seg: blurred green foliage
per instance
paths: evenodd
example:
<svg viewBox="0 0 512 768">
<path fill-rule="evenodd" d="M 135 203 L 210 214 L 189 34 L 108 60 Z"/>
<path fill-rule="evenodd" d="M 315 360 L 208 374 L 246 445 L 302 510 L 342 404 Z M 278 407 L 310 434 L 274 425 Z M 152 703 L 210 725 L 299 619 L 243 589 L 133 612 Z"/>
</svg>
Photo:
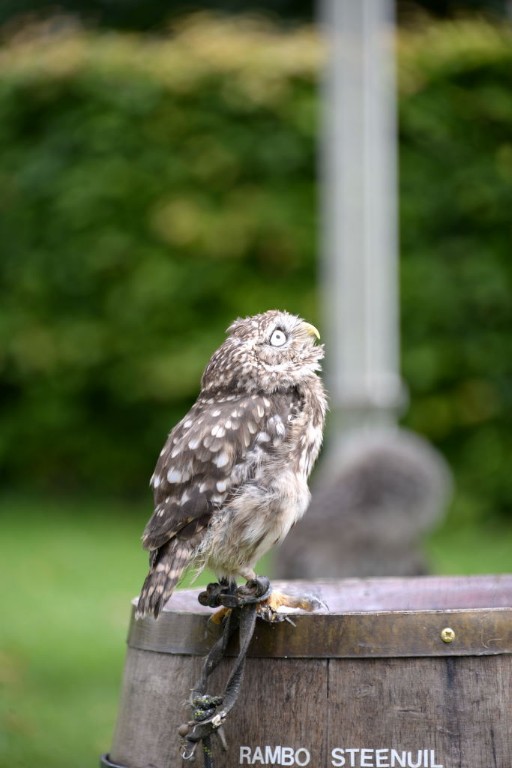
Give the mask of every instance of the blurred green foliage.
<svg viewBox="0 0 512 768">
<path fill-rule="evenodd" d="M 411 406 L 406 418 L 408 426 L 428 436 L 451 461 L 458 487 L 457 508 L 465 516 L 512 515 L 512 476 L 507 465 L 512 454 L 512 70 L 512 37 L 510 28 L 501 31 L 484 25 L 467 23 L 426 30 L 418 41 L 415 36 L 401 38 L 401 87 L 400 110 L 403 369 L 411 392 Z"/>
<path fill-rule="evenodd" d="M 1 240 L 4 252 L 0 268 L 1 429 L 0 460 L 8 481 L 73 489 L 79 485 L 124 492 L 145 489 L 165 433 L 196 396 L 203 367 L 233 318 L 278 305 L 314 317 L 316 212 L 314 179 L 316 95 L 314 85 L 318 47 L 311 34 L 298 32 L 286 40 L 255 24 L 210 21 L 186 24 L 172 42 L 147 42 L 135 37 L 79 33 L 24 38 L 1 51 L 0 108 Z M 302 42 L 313 51 L 304 57 Z"/>
<path fill-rule="evenodd" d="M 60 35 L 21 34 L 0 51 L 0 289 L 0 464 L 6 482 L 36 488 L 88 488 L 129 493 L 144 489 L 167 430 L 195 398 L 203 366 L 233 318 L 277 306 L 316 320 L 317 209 L 315 176 L 318 111 L 317 79 L 324 53 L 318 39 L 308 28 L 282 33 L 253 19 L 221 20 L 198 16 L 182 24 L 168 41 L 76 31 Z M 435 441 L 453 465 L 459 486 L 458 505 L 465 515 L 506 514 L 512 509 L 512 477 L 506 462 L 512 446 L 512 379 L 510 375 L 512 155 L 512 34 L 469 21 L 402 34 L 399 46 L 400 103 L 403 366 L 412 396 L 406 423 Z"/>
</svg>

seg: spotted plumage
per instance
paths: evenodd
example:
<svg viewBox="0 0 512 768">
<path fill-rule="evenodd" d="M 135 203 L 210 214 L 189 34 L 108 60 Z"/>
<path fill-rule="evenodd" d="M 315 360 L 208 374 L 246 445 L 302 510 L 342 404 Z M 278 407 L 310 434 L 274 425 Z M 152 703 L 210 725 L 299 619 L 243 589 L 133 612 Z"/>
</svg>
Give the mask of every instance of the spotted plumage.
<svg viewBox="0 0 512 768">
<path fill-rule="evenodd" d="M 315 344 L 316 329 L 296 316 L 273 310 L 259 315 L 235 321 L 230 327 L 225 341 L 212 357 L 203 374 L 199 397 L 188 413 L 172 430 L 159 457 L 151 482 L 154 493 L 155 510 L 143 533 L 143 546 L 150 551 L 150 569 L 139 598 L 138 615 L 159 614 L 188 565 L 211 568 L 219 579 L 254 578 L 254 566 L 258 559 L 286 536 L 290 528 L 305 511 L 310 499 L 307 480 L 320 449 L 326 408 L 326 397 L 318 373 L 324 347 Z"/>
</svg>

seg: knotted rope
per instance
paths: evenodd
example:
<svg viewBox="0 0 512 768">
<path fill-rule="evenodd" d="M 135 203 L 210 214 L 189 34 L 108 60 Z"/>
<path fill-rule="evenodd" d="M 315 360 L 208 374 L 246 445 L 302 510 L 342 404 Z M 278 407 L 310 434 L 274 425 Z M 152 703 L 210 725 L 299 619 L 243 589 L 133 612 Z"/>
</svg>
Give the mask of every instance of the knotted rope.
<svg viewBox="0 0 512 768">
<path fill-rule="evenodd" d="M 243 677 L 247 651 L 253 635 L 256 622 L 258 604 L 267 599 L 271 593 L 270 582 L 265 578 L 260 578 L 243 587 L 233 590 L 221 584 L 211 584 L 198 597 L 200 603 L 212 607 L 222 606 L 231 609 L 225 621 L 222 634 L 212 647 L 204 662 L 200 678 L 192 690 L 189 702 L 192 709 L 192 719 L 177 730 L 184 741 L 181 752 L 183 760 L 193 760 L 199 742 L 201 742 L 205 768 L 214 768 L 211 740 L 213 735 L 217 735 L 224 750 L 228 750 L 223 727 L 229 713 L 237 701 Z M 239 651 L 222 695 L 215 696 L 207 693 L 208 678 L 224 657 L 229 640 L 238 627 Z"/>
</svg>

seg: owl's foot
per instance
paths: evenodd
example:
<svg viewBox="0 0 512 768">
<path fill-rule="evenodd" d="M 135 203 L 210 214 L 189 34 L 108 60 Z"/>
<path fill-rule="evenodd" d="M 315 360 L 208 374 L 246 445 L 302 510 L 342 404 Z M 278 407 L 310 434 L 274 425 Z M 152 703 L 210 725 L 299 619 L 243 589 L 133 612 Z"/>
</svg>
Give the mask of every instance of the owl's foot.
<svg viewBox="0 0 512 768">
<path fill-rule="evenodd" d="M 312 612 L 326 609 L 325 604 L 313 595 L 304 595 L 296 596 L 272 591 L 270 581 L 265 577 L 257 577 L 247 581 L 244 585 L 237 587 L 234 583 L 222 582 L 209 584 L 205 590 L 199 594 L 198 599 L 201 604 L 210 607 L 221 607 L 210 617 L 210 621 L 215 624 L 222 624 L 233 608 L 238 608 L 251 604 L 257 604 L 257 613 L 264 620 L 271 623 L 276 623 L 286 620 L 293 624 L 288 614 L 301 611 Z"/>
<path fill-rule="evenodd" d="M 300 611 L 313 612 L 320 610 L 326 610 L 327 606 L 323 602 L 313 595 L 306 595 L 294 596 L 275 591 L 266 599 L 262 601 L 258 607 L 258 614 L 265 620 L 271 623 L 276 623 L 286 620 L 293 624 L 293 621 L 289 618 L 289 614 Z"/>
<path fill-rule="evenodd" d="M 237 608 L 245 605 L 265 602 L 271 595 L 270 581 L 265 577 L 258 577 L 250 580 L 244 585 L 237 588 L 235 584 L 226 582 L 214 583 L 209 584 L 204 592 L 201 592 L 198 597 L 198 601 L 203 605 L 214 607 L 223 606 L 211 616 L 210 621 L 216 624 L 221 624 L 230 612 L 232 608 Z"/>
</svg>

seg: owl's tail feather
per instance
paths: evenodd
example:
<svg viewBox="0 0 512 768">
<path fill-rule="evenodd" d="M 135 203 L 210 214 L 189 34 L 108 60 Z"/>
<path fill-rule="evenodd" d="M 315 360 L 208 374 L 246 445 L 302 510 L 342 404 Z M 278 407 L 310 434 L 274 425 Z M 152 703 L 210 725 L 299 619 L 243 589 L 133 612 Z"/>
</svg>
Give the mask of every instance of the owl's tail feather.
<svg viewBox="0 0 512 768">
<path fill-rule="evenodd" d="M 143 585 L 139 598 L 136 613 L 136 618 L 140 618 L 151 613 L 156 619 L 172 594 L 186 567 L 190 560 L 192 549 L 190 542 L 173 539 L 153 554 L 151 567 Z"/>
</svg>

